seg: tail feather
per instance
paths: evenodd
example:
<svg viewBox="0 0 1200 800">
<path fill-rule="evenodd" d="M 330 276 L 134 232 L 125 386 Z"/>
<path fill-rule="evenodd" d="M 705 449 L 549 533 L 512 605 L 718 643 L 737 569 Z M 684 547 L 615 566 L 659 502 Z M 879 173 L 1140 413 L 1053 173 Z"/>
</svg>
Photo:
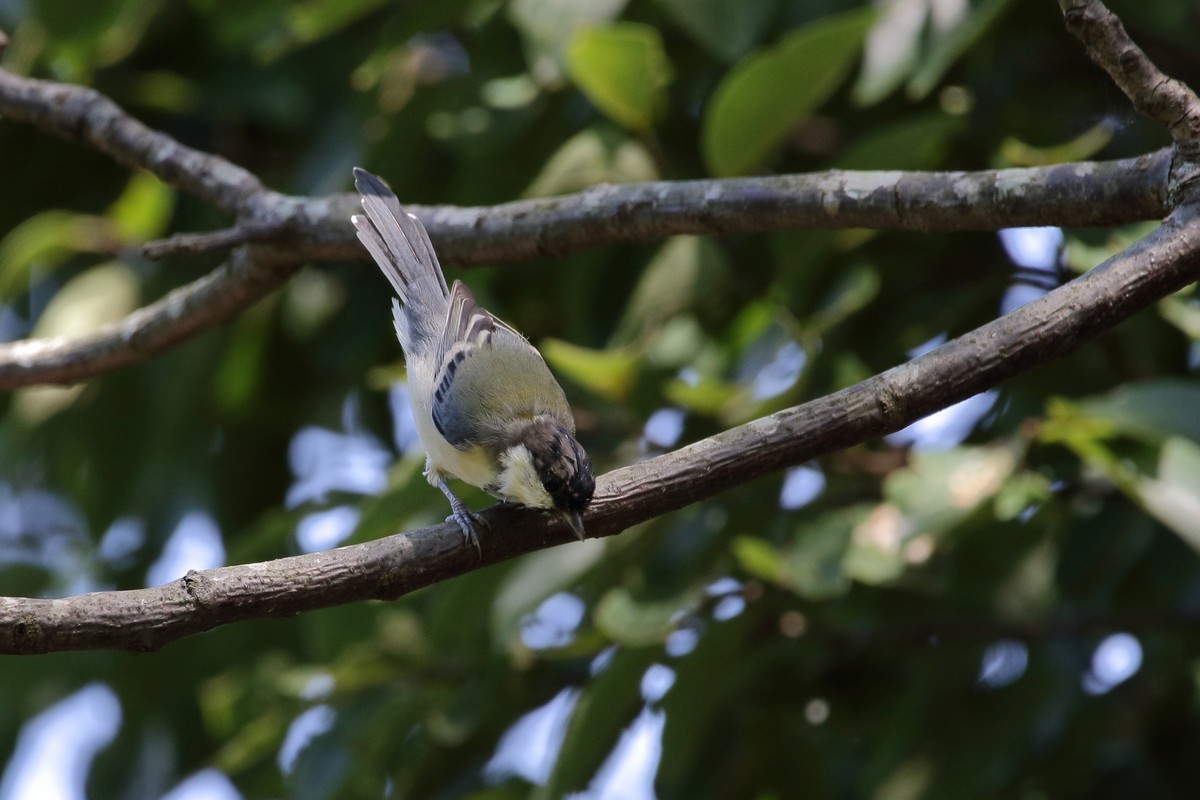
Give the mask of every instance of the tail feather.
<svg viewBox="0 0 1200 800">
<path fill-rule="evenodd" d="M 359 239 L 370 253 L 399 296 L 403 305 L 396 313 L 396 327 L 405 351 L 439 340 L 447 311 L 449 291 L 428 235 L 418 218 L 404 210 L 396 197 L 379 178 L 359 168 L 354 168 L 355 186 L 362 196 L 361 202 L 365 214 L 352 217 Z"/>
</svg>

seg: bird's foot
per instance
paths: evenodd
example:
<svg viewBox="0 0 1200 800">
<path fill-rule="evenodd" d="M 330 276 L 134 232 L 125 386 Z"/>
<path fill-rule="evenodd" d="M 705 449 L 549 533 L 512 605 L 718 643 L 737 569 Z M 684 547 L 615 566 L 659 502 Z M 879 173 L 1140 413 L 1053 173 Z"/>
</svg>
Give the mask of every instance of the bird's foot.
<svg viewBox="0 0 1200 800">
<path fill-rule="evenodd" d="M 484 519 L 470 510 L 449 488 L 440 474 L 433 473 L 433 478 L 432 482 L 444 493 L 451 505 L 452 513 L 446 521 L 455 521 L 461 529 L 467 542 L 473 546 L 482 561 L 482 553 L 477 531 L 479 527 L 487 528 L 488 524 Z M 430 474 L 427 466 L 427 475 Z"/>
<path fill-rule="evenodd" d="M 476 551 L 478 556 L 482 559 L 482 553 L 477 531 L 477 527 L 489 528 L 487 521 L 482 517 L 469 509 L 461 502 L 452 503 L 452 514 L 446 518 L 447 522 L 453 521 L 457 523 L 462 531 L 467 542 L 471 544 Z"/>
</svg>

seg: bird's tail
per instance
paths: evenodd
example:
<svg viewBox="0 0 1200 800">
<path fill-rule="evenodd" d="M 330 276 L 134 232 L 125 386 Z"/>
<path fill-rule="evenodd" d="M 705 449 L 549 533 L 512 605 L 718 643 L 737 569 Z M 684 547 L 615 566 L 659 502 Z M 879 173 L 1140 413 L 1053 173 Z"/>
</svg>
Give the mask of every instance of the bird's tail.
<svg viewBox="0 0 1200 800">
<path fill-rule="evenodd" d="M 394 311 L 397 333 L 406 355 L 412 357 L 414 348 L 428 347 L 439 341 L 447 313 L 449 292 L 441 269 L 426 231 L 419 219 L 403 209 L 394 193 L 379 178 L 356 166 L 353 171 L 356 187 L 360 193 L 364 215 L 352 215 L 358 237 L 393 286 L 403 305 Z"/>
</svg>

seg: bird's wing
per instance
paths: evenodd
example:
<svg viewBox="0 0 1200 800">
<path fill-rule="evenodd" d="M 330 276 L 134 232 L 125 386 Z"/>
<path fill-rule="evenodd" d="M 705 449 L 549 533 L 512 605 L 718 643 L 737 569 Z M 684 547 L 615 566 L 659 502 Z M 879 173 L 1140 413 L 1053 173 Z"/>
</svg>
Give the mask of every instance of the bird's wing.
<svg viewBox="0 0 1200 800">
<path fill-rule="evenodd" d="M 449 305 L 434 382 L 433 421 L 440 434 L 453 446 L 464 447 L 491 438 L 504 438 L 509 432 L 506 427 L 541 414 L 552 414 L 574 431 L 574 421 L 563 392 L 538 352 L 521 334 L 477 304 L 465 284 L 456 280 L 450 291 Z"/>
</svg>

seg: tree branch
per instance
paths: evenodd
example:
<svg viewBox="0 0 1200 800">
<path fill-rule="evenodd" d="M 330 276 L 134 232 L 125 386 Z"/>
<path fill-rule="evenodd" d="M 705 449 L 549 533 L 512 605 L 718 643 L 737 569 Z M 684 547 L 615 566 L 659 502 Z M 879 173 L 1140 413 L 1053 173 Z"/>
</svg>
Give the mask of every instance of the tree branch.
<svg viewBox="0 0 1200 800">
<path fill-rule="evenodd" d="M 807 228 L 830 229 L 857 227 L 926 231 L 985 230 L 1032 224 L 1091 226 L 1160 218 L 1168 211 L 1170 152 L 1165 150 L 1132 159 L 981 172 L 829 172 L 771 177 L 595 186 L 576 194 L 472 208 L 410 206 L 426 223 L 443 263 L 468 265 L 506 263 L 564 255 L 595 247 L 656 241 L 677 234 L 735 234 Z M 85 143 L 126 166 L 148 169 L 170 184 L 236 216 L 234 226 L 221 232 L 180 234 L 144 246 L 147 257 L 188 254 L 260 242 L 255 258 L 265 261 L 260 269 L 236 255 L 240 268 L 217 271 L 96 334 L 72 340 L 29 340 L 0 346 L 0 391 L 46 382 L 72 383 L 145 359 L 231 317 L 287 279 L 293 265 L 313 260 L 368 261 L 347 220 L 358 208 L 357 196 L 342 194 L 319 198 L 290 197 L 265 189 L 255 176 L 223 159 L 188 148 L 163 133 L 149 129 L 95 90 L 20 77 L 0 69 L 0 114 Z"/>
<path fill-rule="evenodd" d="M 556 257 L 605 246 L 648 243 L 683 234 L 728 235 L 803 229 L 871 228 L 928 232 L 983 230 L 1032 225 L 1103 226 L 1164 217 L 1171 152 L 1164 150 L 1139 157 L 1109 162 L 1078 162 L 1046 167 L 965 172 L 829 171 L 794 175 L 592 186 L 578 193 L 479 207 L 404 205 L 424 222 L 443 263 L 469 266 L 519 262 Z M 258 240 L 279 239 L 285 229 L 307 232 L 304 240 L 294 242 L 295 256 L 368 263 L 369 257 L 343 223 L 357 208 L 357 194 L 318 199 L 296 198 L 290 214 L 307 218 L 304 226 L 288 214 L 275 215 L 276 230 L 261 226 L 250 233 Z M 177 247 L 172 239 L 145 245 L 151 258 L 179 251 L 193 253 L 230 246 L 248 238 L 229 230 L 206 234 L 187 234 L 186 244 Z"/>
<path fill-rule="evenodd" d="M 1128 221 L 1118 206 L 1127 203 L 1149 218 L 1174 201 L 1178 206 L 1154 232 L 1094 270 L 993 322 L 864 382 L 602 477 L 586 522 L 591 536 L 605 536 L 788 466 L 885 434 L 1036 366 L 1061 358 L 1150 304 L 1200 278 L 1200 208 L 1180 186 L 1167 186 L 1167 152 L 1130 162 L 993 173 L 828 173 L 779 179 L 599 187 L 569 198 L 529 201 L 491 210 L 430 208 L 425 217 L 449 260 L 500 260 L 496 254 L 530 258 L 603 243 L 641 241 L 670 234 L 762 230 L 761 216 L 774 214 L 772 225 L 828 227 L 898 227 L 922 231 L 1055 223 L 1047 209 L 1059 209 L 1077 224 Z M 515 507 L 488 509 L 482 560 L 463 540 L 456 524 L 445 524 L 326 552 L 199 572 L 161 587 L 51 599 L 0 598 L 0 653 L 32 653 L 87 649 L 151 650 L 184 636 L 240 620 L 281 616 L 363 599 L 390 599 L 473 569 L 570 540 L 570 531 L 549 516 Z M 166 180 L 260 225 L 289 227 L 300 247 L 325 255 L 343 252 L 349 240 L 347 196 L 303 201 L 266 192 L 250 174 L 145 129 L 96 92 L 16 79 L 0 71 L 0 111 L 88 143 L 126 164 L 150 168 Z M 297 255 L 273 244 L 239 251 L 220 271 L 133 315 L 132 321 L 92 338 L 95 351 L 83 352 L 76 342 L 10 344 L 0 355 L 0 370 L 42 370 L 43 381 L 99 371 L 187 335 L 221 315 L 229 315 L 281 281 Z M 1067 17 L 1099 63 L 1121 71 L 1118 82 L 1146 112 L 1171 126 L 1179 157 L 1195 165 L 1195 98 L 1167 81 L 1109 20 L 1102 5 L 1084 0 L 1061 0 Z M 570 209 L 558 222 L 535 228 L 531 244 L 507 239 L 533 215 L 554 213 Z M 1098 218 L 1053 202 L 1065 192 L 1080 207 L 1107 207 Z M 61 119 L 42 101 L 56 96 L 68 111 Z M 1056 184 L 1059 190 L 1041 192 L 1027 181 Z M 224 299 L 214 288 L 241 287 Z M 1071 194 L 1086 184 L 1096 196 Z"/>
<path fill-rule="evenodd" d="M 940 408 L 994 386 L 1019 373 L 1068 354 L 1150 304 L 1200 278 L 1200 210 L 1188 204 L 1175 212 L 1154 232 L 1085 275 L 1004 316 L 907 363 L 835 393 L 715 435 L 668 454 L 603 475 L 585 522 L 590 536 L 607 536 L 788 466 L 895 431 Z M 486 511 L 482 558 L 463 539 L 457 525 L 449 523 L 324 552 L 199 572 L 161 587 L 51 599 L 0 598 L 0 653 L 33 653 L 85 649 L 151 650 L 188 635 L 244 619 L 286 616 L 356 600 L 391 599 L 451 577 L 528 552 L 571 541 L 572 535 L 557 519 L 524 509 L 498 506 Z"/>
<path fill-rule="evenodd" d="M 1090 58 L 1106 72 L 1128 98 L 1139 112 L 1167 128 L 1185 160 L 1195 162 L 1200 156 L 1200 98 L 1185 84 L 1162 73 L 1128 35 L 1120 19 L 1097 0 L 1059 0 L 1066 28 L 1083 43 Z"/>
<path fill-rule="evenodd" d="M 203 277 L 134 312 L 119 322 L 106 325 L 93 334 L 74 338 L 29 339 L 0 344 L 0 392 L 31 384 L 76 382 L 144 360 L 208 328 L 227 321 L 278 286 L 296 267 L 295 261 L 277 259 L 269 253 L 243 249 L 235 252 L 224 265 Z"/>
<path fill-rule="evenodd" d="M 168 184 L 191 194 L 228 213 L 236 213 L 249 201 L 266 191 L 255 175 L 222 158 L 187 147 L 166 134 L 151 129 L 130 116 L 108 97 L 90 88 L 20 77 L 0 68 L 0 115 L 10 119 L 26 122 L 67 139 L 82 142 L 126 167 L 147 169 Z"/>
</svg>

